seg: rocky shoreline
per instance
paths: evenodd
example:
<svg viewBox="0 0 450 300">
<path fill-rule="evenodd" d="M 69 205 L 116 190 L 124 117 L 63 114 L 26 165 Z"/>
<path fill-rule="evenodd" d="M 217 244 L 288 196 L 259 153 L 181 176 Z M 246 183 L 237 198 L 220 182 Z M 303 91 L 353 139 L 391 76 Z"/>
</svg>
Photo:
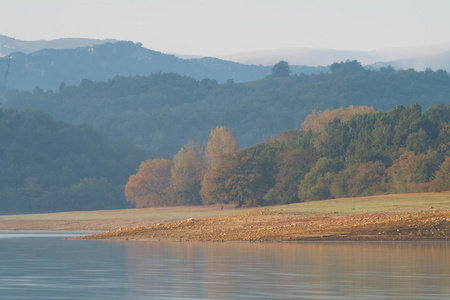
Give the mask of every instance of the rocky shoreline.
<svg viewBox="0 0 450 300">
<path fill-rule="evenodd" d="M 439 241 L 450 241 L 450 211 L 439 211 L 408 213 L 371 213 L 347 215 L 346 216 L 329 214 L 312 217 L 296 213 L 277 213 L 261 210 L 230 216 L 195 219 L 191 218 L 181 221 L 114 230 L 77 238 L 78 239 L 93 240 L 156 241 L 217 242 L 233 241 L 238 242 L 284 242 L 307 241 L 422 241 L 426 240 Z"/>
</svg>

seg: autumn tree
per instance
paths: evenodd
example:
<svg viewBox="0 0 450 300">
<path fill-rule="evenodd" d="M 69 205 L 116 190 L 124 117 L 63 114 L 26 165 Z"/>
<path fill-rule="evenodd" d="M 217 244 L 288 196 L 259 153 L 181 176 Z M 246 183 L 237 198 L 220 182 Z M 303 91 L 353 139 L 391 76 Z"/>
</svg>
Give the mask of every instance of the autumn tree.
<svg viewBox="0 0 450 300">
<path fill-rule="evenodd" d="M 168 205 L 171 195 L 171 169 L 174 163 L 170 160 L 164 159 L 155 159 L 151 160 L 147 160 L 141 163 L 136 174 L 131 176 L 130 177 L 125 187 L 125 193 L 126 199 L 137 207 L 143 207 L 164 205 Z"/>
<path fill-rule="evenodd" d="M 450 189 L 450 156 L 447 156 L 444 162 L 440 165 L 438 170 L 434 173 L 432 180 L 430 184 L 431 185 L 431 189 L 435 191 L 449 191 Z"/>
<path fill-rule="evenodd" d="M 205 156 L 208 167 L 218 163 L 223 154 L 238 152 L 238 144 L 234 136 L 232 131 L 227 130 L 226 126 L 217 126 L 215 130 L 211 130 L 210 137 L 207 144 L 205 152 Z"/>
<path fill-rule="evenodd" d="M 433 151 L 429 151 L 426 153 L 416 153 L 409 151 L 405 151 L 398 159 L 394 160 L 392 166 L 387 169 L 388 181 L 391 192 L 403 193 L 404 192 L 421 192 L 427 190 L 427 184 L 437 168 L 437 154 Z"/>
<path fill-rule="evenodd" d="M 220 159 L 218 163 L 214 165 L 207 174 L 207 183 L 202 190 L 207 203 L 225 203 L 223 204 L 234 203 L 238 207 L 245 205 L 254 205 L 261 204 L 257 186 L 260 174 L 255 171 L 255 167 L 253 159 L 250 155 L 245 155 L 241 152 L 223 153 L 223 159 Z"/>
<path fill-rule="evenodd" d="M 276 183 L 274 187 L 268 190 L 268 191 L 264 198 L 267 204 L 285 204 L 299 201 L 297 194 L 298 194 L 298 185 L 308 171 L 318 158 L 316 152 L 311 146 L 308 149 L 289 147 L 283 151 L 280 151 L 277 156 L 277 166 L 278 172 L 276 178 Z"/>
<path fill-rule="evenodd" d="M 190 140 L 186 145 L 182 147 L 174 157 L 173 161 L 173 165 L 170 171 L 171 175 L 172 199 L 173 204 L 180 205 L 187 205 L 185 204 L 196 205 L 201 204 L 201 199 L 200 195 L 201 183 L 203 177 L 205 165 L 201 146 Z"/>
<path fill-rule="evenodd" d="M 219 186 L 218 178 L 225 178 L 223 173 L 227 171 L 224 167 L 234 159 L 238 159 L 238 144 L 231 131 L 227 131 L 226 126 L 219 126 L 215 128 L 217 129 L 211 130 L 210 137 L 207 144 L 205 152 L 206 167 L 206 171 L 201 184 L 201 194 L 202 198 L 205 203 L 223 202 L 223 197 L 219 195 L 221 194 L 221 189 Z"/>
</svg>

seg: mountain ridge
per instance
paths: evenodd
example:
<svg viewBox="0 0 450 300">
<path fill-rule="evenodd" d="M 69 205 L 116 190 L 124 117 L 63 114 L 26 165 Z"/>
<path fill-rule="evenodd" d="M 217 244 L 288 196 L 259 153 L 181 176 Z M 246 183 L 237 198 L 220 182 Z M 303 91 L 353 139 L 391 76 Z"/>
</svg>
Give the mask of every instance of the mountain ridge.
<svg viewBox="0 0 450 300">
<path fill-rule="evenodd" d="M 32 41 L 24 40 L 20 40 L 10 37 L 4 35 L 0 35 L 0 58 L 11 54 L 15 52 L 21 52 L 27 54 L 47 48 L 60 50 L 61 49 L 67 49 L 90 46 L 101 44 L 109 42 L 118 42 L 118 40 L 112 39 L 101 39 L 79 38 L 62 38 L 51 40 L 36 40 Z"/>
<path fill-rule="evenodd" d="M 390 66 L 397 69 L 414 69 L 422 72 L 428 68 L 435 70 L 441 69 L 450 71 L 450 44 L 444 44 L 421 47 L 387 48 L 370 51 L 351 51 L 327 49 L 298 48 L 253 52 L 246 52 L 247 58 L 235 59 L 231 56 L 217 57 L 194 57 L 187 55 L 169 54 L 145 48 L 141 44 L 128 41 L 64 38 L 55 40 L 23 41 L 0 35 L 0 56 L 7 54 L 8 57 L 0 57 L 0 91 L 6 88 L 31 90 L 37 87 L 46 90 L 57 90 L 61 83 L 68 85 L 77 85 L 84 79 L 95 81 L 111 80 L 116 76 L 147 76 L 156 72 L 174 73 L 200 80 L 206 79 L 215 80 L 219 83 L 232 82 L 248 82 L 262 79 L 270 75 L 272 66 L 281 60 L 287 61 L 290 65 L 291 74 L 316 74 L 330 72 L 329 66 L 338 61 L 357 60 L 367 68 L 376 69 Z"/>
<path fill-rule="evenodd" d="M 0 65 L 0 74 L 8 74 L 6 84 L 7 88 L 30 90 L 38 86 L 45 90 L 56 90 L 62 82 L 68 85 L 78 84 L 84 79 L 95 81 L 106 81 L 118 76 L 133 76 L 138 75 L 147 76 L 155 72 L 174 73 L 192 77 L 198 80 L 207 79 L 215 80 L 221 83 L 231 80 L 237 82 L 244 82 L 262 79 L 271 74 L 271 66 L 244 65 L 211 57 L 183 59 L 176 56 L 145 48 L 139 43 L 123 42 L 105 43 L 92 46 L 81 47 L 70 49 L 43 49 L 28 54 L 20 52 L 10 54 L 11 63 Z M 328 70 L 328 68 L 316 68 L 296 66 L 294 72 L 310 74 L 315 72 L 319 73 Z M 9 65 L 8 71 L 5 65 Z"/>
</svg>

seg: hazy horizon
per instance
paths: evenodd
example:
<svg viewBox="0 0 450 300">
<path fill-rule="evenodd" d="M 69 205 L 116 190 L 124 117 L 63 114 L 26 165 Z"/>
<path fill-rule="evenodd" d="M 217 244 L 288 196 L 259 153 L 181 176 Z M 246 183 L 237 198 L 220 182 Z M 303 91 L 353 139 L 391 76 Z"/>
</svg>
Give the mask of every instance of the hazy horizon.
<svg viewBox="0 0 450 300">
<path fill-rule="evenodd" d="M 408 47 L 417 47 L 450 43 L 450 39 L 446 32 L 450 25 L 450 20 L 446 15 L 450 8 L 450 1 L 434 0 L 427 1 L 409 0 L 366 2 L 354 0 L 333 1 L 329 0 L 316 1 L 268 0 L 257 1 L 245 0 L 210 1 L 204 0 L 190 1 L 134 0 L 130 1 L 116 0 L 105 1 L 101 0 L 82 1 L 76 0 L 44 0 L 39 2 L 28 0 L 19 0 L 5 4 L 0 12 L 2 23 L 1 34 L 20 40 L 53 40 L 61 38 L 115 39 L 142 43 L 145 48 L 172 54 L 219 57 L 247 51 L 269 51 L 275 49 L 307 48 L 344 50 L 349 51 L 370 51 L 387 48 Z"/>
</svg>

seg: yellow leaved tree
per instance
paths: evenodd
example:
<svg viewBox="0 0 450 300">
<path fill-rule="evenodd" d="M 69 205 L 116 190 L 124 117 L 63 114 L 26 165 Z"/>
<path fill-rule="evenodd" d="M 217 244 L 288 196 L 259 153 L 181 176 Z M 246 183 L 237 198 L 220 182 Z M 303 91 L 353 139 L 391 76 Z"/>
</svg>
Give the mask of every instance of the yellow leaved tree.
<svg viewBox="0 0 450 300">
<path fill-rule="evenodd" d="M 205 153 L 206 169 L 201 185 L 201 195 L 204 203 L 227 202 L 224 198 L 226 194 L 223 187 L 225 177 L 223 173 L 225 170 L 223 166 L 230 165 L 231 161 L 232 160 L 238 157 L 238 144 L 231 131 L 227 131 L 226 126 L 219 126 L 215 129 L 211 130 L 210 137 L 207 144 Z"/>
<path fill-rule="evenodd" d="M 190 140 L 186 145 L 182 147 L 174 157 L 173 161 L 173 165 L 170 171 L 171 175 L 172 199 L 172 204 L 179 205 L 194 205 L 201 204 L 201 199 L 200 195 L 201 183 L 203 177 L 205 165 L 202 148 L 201 146 Z"/>
</svg>

